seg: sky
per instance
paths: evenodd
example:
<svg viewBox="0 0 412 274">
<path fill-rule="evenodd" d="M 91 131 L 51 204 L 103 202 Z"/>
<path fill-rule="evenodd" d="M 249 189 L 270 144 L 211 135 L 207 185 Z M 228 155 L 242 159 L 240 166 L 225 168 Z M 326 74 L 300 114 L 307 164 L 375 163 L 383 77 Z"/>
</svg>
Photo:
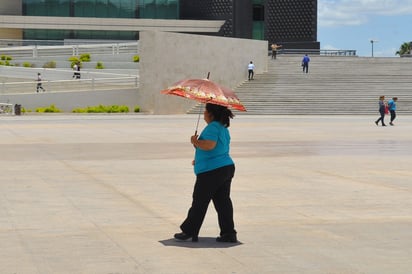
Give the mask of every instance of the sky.
<svg viewBox="0 0 412 274">
<path fill-rule="evenodd" d="M 412 0 L 318 0 L 318 39 L 321 49 L 325 49 L 356 50 L 357 55 L 368 57 L 372 56 L 372 45 L 371 40 L 373 40 L 373 57 L 398 57 L 395 54 L 403 43 L 412 41 Z"/>
</svg>

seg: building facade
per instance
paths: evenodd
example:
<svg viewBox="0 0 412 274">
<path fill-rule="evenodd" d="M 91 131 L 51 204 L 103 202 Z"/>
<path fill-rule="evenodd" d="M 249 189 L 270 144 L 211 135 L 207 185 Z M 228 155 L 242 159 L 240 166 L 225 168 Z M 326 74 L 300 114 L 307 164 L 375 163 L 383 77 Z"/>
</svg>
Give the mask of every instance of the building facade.
<svg viewBox="0 0 412 274">
<path fill-rule="evenodd" d="M 180 19 L 187 19 L 218 20 L 225 20 L 225 23 L 221 31 L 221 35 L 231 37 L 252 39 L 267 40 L 271 43 L 276 43 L 281 44 L 286 48 L 311 49 L 319 49 L 319 42 L 317 42 L 317 0 L 296 0 L 292 1 L 288 0 L 180 0 Z"/>
<path fill-rule="evenodd" d="M 10 15 L 64 17 L 78 18 L 78 17 L 107 19 L 114 18 L 137 19 L 163 19 L 186 20 L 224 20 L 224 24 L 217 33 L 207 33 L 211 35 L 217 35 L 231 37 L 263 40 L 267 40 L 271 43 L 283 44 L 287 48 L 295 48 L 318 49 L 320 45 L 317 41 L 317 0 L 296 0 L 292 1 L 286 0 L 47 0 L 16 0 L 12 1 L 0 1 L 0 15 Z M 102 39 L 133 40 L 138 39 L 138 31 L 113 30 L 47 29 L 16 29 L 12 32 L 8 30 L 0 29 L 0 34 L 15 37 L 19 36 L 23 39 L 48 40 L 77 39 Z"/>
</svg>

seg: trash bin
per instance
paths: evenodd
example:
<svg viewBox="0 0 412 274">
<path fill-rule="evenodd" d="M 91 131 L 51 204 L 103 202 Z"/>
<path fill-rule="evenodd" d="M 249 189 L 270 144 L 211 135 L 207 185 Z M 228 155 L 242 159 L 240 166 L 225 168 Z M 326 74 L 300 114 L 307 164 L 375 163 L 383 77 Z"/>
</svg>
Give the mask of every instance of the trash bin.
<svg viewBox="0 0 412 274">
<path fill-rule="evenodd" d="M 19 104 L 15 104 L 14 109 L 14 111 L 15 115 L 21 115 L 21 105 Z"/>
</svg>

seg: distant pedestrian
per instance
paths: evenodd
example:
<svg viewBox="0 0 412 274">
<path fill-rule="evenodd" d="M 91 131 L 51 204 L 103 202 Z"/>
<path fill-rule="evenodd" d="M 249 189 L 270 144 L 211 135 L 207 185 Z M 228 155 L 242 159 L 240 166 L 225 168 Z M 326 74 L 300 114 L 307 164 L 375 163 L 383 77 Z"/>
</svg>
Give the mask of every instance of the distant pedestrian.
<svg viewBox="0 0 412 274">
<path fill-rule="evenodd" d="M 275 43 L 271 45 L 272 55 L 272 59 L 276 59 L 277 54 L 277 50 L 282 47 L 282 45 L 278 45 Z"/>
<path fill-rule="evenodd" d="M 254 75 L 254 72 L 255 66 L 251 60 L 250 63 L 248 65 L 248 80 L 255 80 L 253 79 Z"/>
<path fill-rule="evenodd" d="M 393 121 L 395 120 L 396 116 L 396 103 L 398 99 L 397 97 L 393 97 L 392 99 L 388 101 L 388 106 L 390 114 L 391 116 L 389 125 L 394 126 Z"/>
<path fill-rule="evenodd" d="M 73 75 L 73 79 L 80 79 L 80 62 L 78 62 L 74 64 L 73 67 L 74 74 Z"/>
<path fill-rule="evenodd" d="M 37 76 L 37 86 L 36 90 L 38 94 L 40 88 L 41 89 L 42 89 L 43 92 L 45 92 L 45 90 L 42 86 L 42 78 L 41 73 L 38 73 Z"/>
<path fill-rule="evenodd" d="M 308 73 L 308 71 L 310 59 L 308 55 L 309 54 L 305 54 L 305 55 L 302 60 L 302 65 L 301 63 L 304 74 L 305 72 Z"/>
<path fill-rule="evenodd" d="M 384 122 L 385 112 L 386 104 L 384 100 L 385 100 L 385 96 L 380 96 L 379 99 L 379 110 L 380 116 L 375 122 L 375 123 L 378 127 L 379 122 L 381 121 L 382 126 L 386 126 L 386 124 Z"/>
</svg>

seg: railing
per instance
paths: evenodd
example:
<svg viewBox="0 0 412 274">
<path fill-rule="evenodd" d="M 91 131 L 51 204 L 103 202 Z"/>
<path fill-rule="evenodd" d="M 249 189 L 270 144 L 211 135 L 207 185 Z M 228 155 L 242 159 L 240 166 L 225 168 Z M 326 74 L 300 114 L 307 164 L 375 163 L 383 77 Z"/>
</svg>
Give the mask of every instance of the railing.
<svg viewBox="0 0 412 274">
<path fill-rule="evenodd" d="M 13 104 L 7 103 L 0 103 L 0 114 L 12 114 L 14 113 L 13 108 Z"/>
<path fill-rule="evenodd" d="M 137 76 L 129 76 L 127 77 L 103 78 L 75 79 L 69 80 L 40 81 L 4 82 L 0 84 L 0 94 L 18 94 L 37 93 L 37 84 L 41 83 L 45 91 L 44 92 L 65 92 L 88 91 L 121 89 L 138 88 L 139 82 Z M 41 88 L 39 92 L 43 93 Z"/>
<path fill-rule="evenodd" d="M 27 40 L 0 40 L 0 55 L 11 55 L 14 57 L 29 57 L 34 58 L 46 56 L 67 55 L 77 56 L 83 53 L 96 54 L 110 54 L 114 55 L 127 53 L 132 54 L 138 54 L 138 42 L 104 42 L 96 43 L 76 41 L 67 41 L 63 43 L 62 41 L 49 41 Z"/>
<path fill-rule="evenodd" d="M 136 43 L 136 41 L 124 40 L 115 40 L 117 41 L 109 40 L 83 39 L 75 39 L 53 40 L 43 40 L 23 39 L 25 40 L 19 39 L 0 39 L 0 47 L 4 47 L 27 46 L 35 46 L 33 45 L 42 46 L 53 46 L 76 45 L 91 45 L 108 44 L 131 43 Z"/>
<path fill-rule="evenodd" d="M 356 50 L 337 50 L 317 49 L 281 49 L 277 51 L 277 54 L 307 54 L 312 55 L 331 56 L 357 56 L 356 54 Z M 268 52 L 271 54 L 271 51 Z"/>
</svg>

